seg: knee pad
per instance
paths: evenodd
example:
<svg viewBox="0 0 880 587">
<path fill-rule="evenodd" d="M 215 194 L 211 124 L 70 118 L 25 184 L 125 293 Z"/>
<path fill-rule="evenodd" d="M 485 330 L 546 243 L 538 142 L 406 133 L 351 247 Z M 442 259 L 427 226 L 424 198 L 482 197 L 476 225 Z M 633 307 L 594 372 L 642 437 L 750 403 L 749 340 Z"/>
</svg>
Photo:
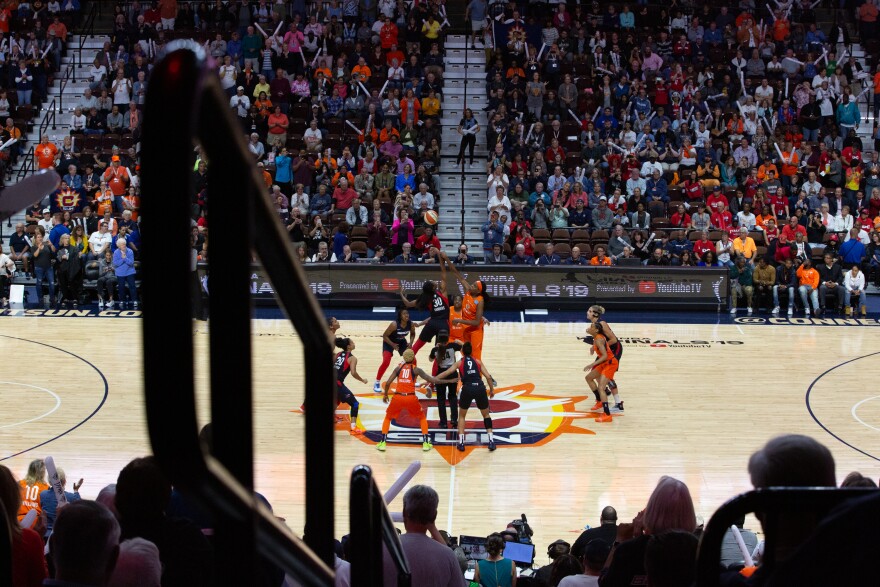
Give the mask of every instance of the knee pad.
<svg viewBox="0 0 880 587">
<path fill-rule="evenodd" d="M 492 429 L 492 419 L 493 418 L 489 417 L 483 419 L 484 426 L 488 431 L 488 429 Z"/>
</svg>

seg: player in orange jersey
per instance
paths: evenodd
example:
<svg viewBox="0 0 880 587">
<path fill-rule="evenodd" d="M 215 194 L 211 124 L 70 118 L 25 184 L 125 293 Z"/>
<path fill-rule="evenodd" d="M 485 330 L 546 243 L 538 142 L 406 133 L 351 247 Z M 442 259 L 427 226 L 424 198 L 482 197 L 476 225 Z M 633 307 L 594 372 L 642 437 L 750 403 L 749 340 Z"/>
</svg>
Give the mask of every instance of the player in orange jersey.
<svg viewBox="0 0 880 587">
<path fill-rule="evenodd" d="M 450 307 L 450 318 L 449 341 L 453 342 L 462 343 L 464 342 L 464 326 L 459 322 L 453 322 L 456 320 L 461 320 L 463 308 L 463 297 L 457 294 L 453 299 L 453 304 L 451 309 Z"/>
<path fill-rule="evenodd" d="M 403 354 L 403 362 L 394 369 L 391 375 L 384 385 L 383 403 L 389 403 L 389 391 L 391 382 L 397 379 L 397 386 L 386 412 L 382 427 L 382 439 L 377 446 L 378 451 L 386 451 L 386 442 L 392 419 L 398 417 L 404 410 L 413 416 L 418 415 L 423 436 L 422 451 L 429 451 L 432 447 L 428 433 L 428 426 L 425 412 L 415 394 L 416 390 L 415 382 L 418 376 L 434 384 L 447 382 L 427 374 L 414 364 L 415 354 L 412 349 L 406 349 Z M 426 392 L 427 399 L 431 398 L 431 391 L 429 387 Z"/>
<path fill-rule="evenodd" d="M 448 258 L 443 253 L 442 257 L 459 281 L 465 292 L 462 303 L 461 318 L 451 319 L 451 325 L 453 329 L 457 325 L 464 326 L 463 341 L 472 343 L 472 356 L 479 361 L 481 355 L 483 343 L 485 322 L 483 316 L 486 297 L 483 281 L 476 281 L 472 284 L 465 280 Z"/>
<path fill-rule="evenodd" d="M 608 338 L 601 324 L 597 322 L 592 324 L 586 333 L 594 338 L 593 348 L 597 358 L 583 369 L 587 374 L 585 379 L 594 393 L 598 393 L 603 407 L 604 414 L 597 419 L 598 422 L 611 422 L 612 418 L 607 400 L 606 385 L 613 380 L 619 364 L 617 358 L 613 355 L 607 342 Z"/>
</svg>

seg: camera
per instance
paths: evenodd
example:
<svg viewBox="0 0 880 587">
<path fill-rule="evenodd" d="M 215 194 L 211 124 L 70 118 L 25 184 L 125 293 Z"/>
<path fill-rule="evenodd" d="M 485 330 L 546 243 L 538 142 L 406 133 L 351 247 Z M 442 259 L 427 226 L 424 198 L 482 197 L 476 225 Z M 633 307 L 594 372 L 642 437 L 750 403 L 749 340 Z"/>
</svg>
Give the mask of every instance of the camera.
<svg viewBox="0 0 880 587">
<path fill-rule="evenodd" d="M 513 520 L 508 526 L 512 526 L 517 532 L 517 542 L 524 544 L 532 544 L 531 537 L 533 535 L 533 531 L 529 525 L 525 514 L 521 514 L 520 519 Z"/>
</svg>

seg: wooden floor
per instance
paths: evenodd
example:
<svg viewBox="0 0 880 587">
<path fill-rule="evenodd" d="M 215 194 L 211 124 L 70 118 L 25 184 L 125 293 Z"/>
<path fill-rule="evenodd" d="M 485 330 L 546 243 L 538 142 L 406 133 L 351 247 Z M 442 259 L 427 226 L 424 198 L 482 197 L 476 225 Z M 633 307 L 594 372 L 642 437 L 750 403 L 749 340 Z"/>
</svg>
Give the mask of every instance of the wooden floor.
<svg viewBox="0 0 880 587">
<path fill-rule="evenodd" d="M 707 519 L 724 500 L 750 487 L 746 467 L 748 456 L 773 435 L 791 432 L 812 435 L 829 447 L 836 458 L 838 479 L 855 469 L 877 479 L 880 474 L 880 400 L 875 383 L 880 364 L 880 328 L 778 326 L 613 324 L 619 337 L 644 339 L 653 344 L 627 344 L 618 379 L 627 414 L 600 425 L 585 413 L 592 404 L 582 380 L 589 348 L 575 337 L 583 334 L 583 323 L 493 323 L 487 330 L 484 360 L 500 385 L 493 409 L 500 446 L 494 454 L 481 447 L 462 455 L 442 445 L 445 435 L 437 433 L 434 450 L 424 454 L 417 446 L 390 443 L 387 453 L 378 453 L 371 438 L 352 438 L 342 429 L 337 434 L 336 535 L 347 533 L 347 477 L 352 466 L 363 462 L 373 467 L 381 485 L 386 487 L 415 459 L 423 463 L 416 481 L 434 486 L 442 497 L 437 525 L 453 534 L 487 535 L 525 512 L 535 530 L 539 561 L 547 544 L 560 537 L 572 540 L 585 524 L 597 525 L 600 508 L 613 504 L 624 520 L 641 510 L 658 478 L 665 473 L 682 479 L 689 485 L 700 518 Z M 149 453 L 142 402 L 141 321 L 136 319 L 54 318 L 7 317 L 0 320 L 0 347 L 4 366 L 0 382 L 0 459 L 20 477 L 31 459 L 52 455 L 72 478 L 84 477 L 83 496 L 92 498 L 131 458 Z M 301 346 L 283 321 L 256 320 L 255 328 L 257 487 L 298 534 L 303 526 L 303 415 L 293 412 L 303 400 Z M 355 338 L 361 374 L 372 383 L 379 362 L 382 321 L 343 321 L 341 333 Z M 361 396 L 361 424 L 375 432 L 381 423 L 384 408 L 370 388 L 349 378 L 353 391 Z M 206 421 L 206 325 L 195 335 L 199 349 L 200 416 Z M 405 440 L 418 423 L 403 419 L 395 437 Z M 805 399 L 813 381 L 809 403 L 818 421 L 841 439 L 832 438 L 812 417 Z M 69 431 L 100 408 L 89 421 Z M 105 378 L 109 392 L 103 405 Z M 399 512 L 399 499 L 390 508 Z"/>
</svg>

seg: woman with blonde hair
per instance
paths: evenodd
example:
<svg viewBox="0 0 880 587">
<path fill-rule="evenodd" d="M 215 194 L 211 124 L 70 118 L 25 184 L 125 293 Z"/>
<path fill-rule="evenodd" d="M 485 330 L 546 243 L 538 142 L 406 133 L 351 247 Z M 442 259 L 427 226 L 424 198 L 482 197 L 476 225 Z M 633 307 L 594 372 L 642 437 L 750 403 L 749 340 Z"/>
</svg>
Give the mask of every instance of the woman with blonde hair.
<svg viewBox="0 0 880 587">
<path fill-rule="evenodd" d="M 693 533 L 697 526 L 696 516 L 691 496 L 687 485 L 673 477 L 662 476 L 648 501 L 647 507 L 634 518 L 632 525 L 632 538 L 618 534 L 619 544 L 613 548 L 606 564 L 607 573 L 603 581 L 603 587 L 620 587 L 636 584 L 647 584 L 647 575 L 644 563 L 646 549 L 651 536 L 674 530 Z"/>
<path fill-rule="evenodd" d="M 10 470 L 6 466 L 0 465 L 0 508 L 4 510 L 6 523 L 4 528 L 0 528 L 11 539 L 12 553 L 12 585 L 41 585 L 43 580 L 48 578 L 48 569 L 43 553 L 43 544 L 39 533 L 31 528 L 23 528 L 20 524 L 20 519 L 16 517 L 16 513 L 20 512 L 21 498 L 18 485 Z M 45 473 L 45 467 L 41 470 Z"/>
</svg>

